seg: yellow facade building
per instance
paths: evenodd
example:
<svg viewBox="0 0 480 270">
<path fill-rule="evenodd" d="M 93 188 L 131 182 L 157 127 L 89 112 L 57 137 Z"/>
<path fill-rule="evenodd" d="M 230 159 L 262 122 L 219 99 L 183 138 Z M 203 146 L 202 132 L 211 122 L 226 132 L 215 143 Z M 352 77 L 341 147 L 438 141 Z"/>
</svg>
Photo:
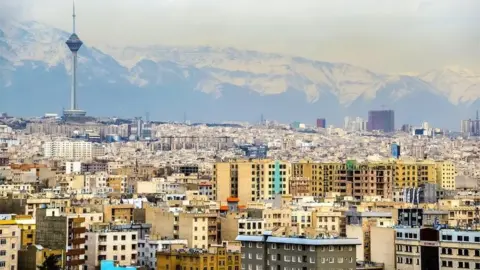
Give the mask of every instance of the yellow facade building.
<svg viewBox="0 0 480 270">
<path fill-rule="evenodd" d="M 287 162 L 270 160 L 266 159 L 264 160 L 234 160 L 227 162 L 222 162 L 214 164 L 213 177 L 213 193 L 217 201 L 225 202 L 230 197 L 236 197 L 240 200 L 240 204 L 244 204 L 260 200 L 271 199 L 277 194 L 290 194 L 289 190 L 290 170 L 290 164 Z"/>
<path fill-rule="evenodd" d="M 214 246 L 206 250 L 178 250 L 166 252 L 161 252 L 157 253 L 157 270 L 168 270 L 183 269 L 202 270 L 206 269 L 211 270 L 240 270 L 241 264 L 241 252 L 227 252 L 225 247 Z"/>
<path fill-rule="evenodd" d="M 436 162 L 436 179 L 438 187 L 445 190 L 455 190 L 456 187 L 455 182 L 456 172 L 455 165 L 450 161 L 438 161 L 440 162 Z"/>
<path fill-rule="evenodd" d="M 408 161 L 400 160 L 395 162 L 395 188 L 416 187 L 428 183 L 432 184 L 436 184 L 437 180 L 436 162 L 427 160 L 417 161 Z"/>
<path fill-rule="evenodd" d="M 30 245 L 35 244 L 35 232 L 36 226 L 33 217 L 25 215 L 13 215 L 2 215 L 3 220 L 0 220 L 0 225 L 14 225 L 20 229 L 20 241 L 21 247 L 25 247 Z"/>
</svg>

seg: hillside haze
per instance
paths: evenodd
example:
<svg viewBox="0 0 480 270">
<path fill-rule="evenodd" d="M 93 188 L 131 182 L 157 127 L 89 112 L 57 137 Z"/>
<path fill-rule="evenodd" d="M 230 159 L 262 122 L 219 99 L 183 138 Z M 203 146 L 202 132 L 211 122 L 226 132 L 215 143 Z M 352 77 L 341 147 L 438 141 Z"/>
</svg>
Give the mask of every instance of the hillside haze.
<svg viewBox="0 0 480 270">
<path fill-rule="evenodd" d="M 88 111 L 89 115 L 127 116 L 144 115 L 147 110 L 155 120 L 181 120 L 185 112 L 191 121 L 216 121 L 237 120 L 258 121 L 262 113 L 267 118 L 286 122 L 296 120 L 313 124 L 316 117 L 326 117 L 328 124 L 340 125 L 344 116 L 361 116 L 365 118 L 368 110 L 386 108 L 396 110 L 396 127 L 404 123 L 417 124 L 426 120 L 438 126 L 458 129 L 460 120 L 472 116 L 479 104 L 480 92 L 480 75 L 460 67 L 444 67 L 414 76 L 383 74 L 350 64 L 323 62 L 297 57 L 240 50 L 232 48 L 214 48 L 210 47 L 178 48 L 159 46 L 140 48 L 119 48 L 107 47 L 100 50 L 85 44 L 79 52 L 79 107 Z M 60 112 L 69 103 L 71 63 L 70 53 L 64 42 L 70 34 L 36 22 L 0 22 L 0 110 L 16 115 L 41 115 L 46 112 Z"/>
</svg>

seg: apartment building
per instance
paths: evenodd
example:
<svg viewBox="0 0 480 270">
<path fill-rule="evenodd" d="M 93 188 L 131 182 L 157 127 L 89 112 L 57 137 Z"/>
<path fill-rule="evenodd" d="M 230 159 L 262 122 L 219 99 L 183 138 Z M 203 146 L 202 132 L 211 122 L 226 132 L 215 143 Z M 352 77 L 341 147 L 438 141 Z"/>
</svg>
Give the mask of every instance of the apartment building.
<svg viewBox="0 0 480 270">
<path fill-rule="evenodd" d="M 353 160 L 342 163 L 315 163 L 308 161 L 304 161 L 292 164 L 292 179 L 306 179 L 311 183 L 307 186 L 310 190 L 309 195 L 317 197 L 326 197 L 326 193 L 330 192 L 334 192 L 338 193 L 342 196 L 352 196 L 357 199 L 361 199 L 365 196 L 379 196 L 382 198 L 391 198 L 393 193 L 393 165 L 389 163 L 358 163 Z M 297 180 L 297 189 L 306 190 L 302 184 L 301 180 Z"/>
<path fill-rule="evenodd" d="M 313 222 L 312 217 L 312 212 L 307 210 L 300 209 L 296 209 L 291 211 L 291 224 L 292 228 L 295 228 L 293 232 L 297 235 L 306 235 L 305 229 L 312 227 Z"/>
<path fill-rule="evenodd" d="M 361 242 L 356 239 L 315 239 L 288 237 L 275 237 L 268 234 L 258 236 L 251 236 L 241 235 L 237 237 L 237 241 L 241 241 L 242 245 L 241 251 L 242 255 L 242 269 L 282 269 L 286 270 L 301 269 L 305 270 L 316 269 L 356 269 L 356 263 L 355 257 L 356 247 Z"/>
<path fill-rule="evenodd" d="M 125 175 L 109 175 L 106 182 L 108 188 L 110 188 L 112 193 L 117 194 L 122 194 L 127 193 L 127 181 L 128 177 Z"/>
<path fill-rule="evenodd" d="M 390 227 L 395 224 L 392 218 L 392 212 L 380 212 L 366 211 L 362 212 L 350 211 L 346 213 L 347 217 L 346 236 L 349 238 L 357 238 L 363 243 L 357 247 L 357 260 L 360 261 L 372 262 L 372 255 L 371 244 L 373 240 L 372 237 L 371 231 L 373 227 Z"/>
<path fill-rule="evenodd" d="M 148 236 L 144 239 L 140 239 L 138 242 L 138 265 L 145 267 L 149 270 L 156 270 L 157 262 L 157 252 L 168 252 L 174 250 L 183 249 L 187 249 L 188 245 L 188 241 L 183 239 L 168 239 L 160 238 L 153 236 Z"/>
<path fill-rule="evenodd" d="M 44 143 L 44 154 L 45 158 L 62 158 L 70 160 L 80 161 L 87 160 L 91 160 L 96 157 L 104 155 L 104 147 L 100 145 L 91 142 L 79 141 L 50 141 Z"/>
<path fill-rule="evenodd" d="M 431 228 L 395 228 L 396 269 L 476 269 L 480 269 L 480 235 L 480 231 L 443 229 L 439 230 Z"/>
<path fill-rule="evenodd" d="M 25 270 L 38 270 L 40 265 L 44 263 L 45 259 L 51 256 L 57 256 L 59 259 L 58 265 L 62 270 L 64 266 L 63 264 L 64 260 L 63 258 L 64 254 L 64 250 L 53 250 L 45 248 L 40 245 L 31 245 L 18 251 L 18 269 Z"/>
<path fill-rule="evenodd" d="M 65 164 L 65 173 L 68 174 L 77 174 L 92 173 L 103 172 L 107 172 L 108 168 L 108 164 L 107 163 L 99 162 L 89 162 L 71 161 L 67 161 Z"/>
<path fill-rule="evenodd" d="M 85 245 L 86 249 L 86 265 L 88 270 L 96 270 L 100 264 L 100 261 L 105 260 L 112 260 L 117 262 L 121 265 L 136 265 L 138 257 L 138 239 L 139 239 L 137 231 L 131 230 L 120 230 L 102 226 L 92 228 L 86 235 L 87 240 Z"/>
<path fill-rule="evenodd" d="M 395 188 L 413 187 L 417 187 L 423 184 L 429 183 L 430 184 L 437 184 L 437 175 L 436 162 L 427 160 L 417 161 L 409 161 L 397 160 L 395 163 Z"/>
<path fill-rule="evenodd" d="M 5 196 L 7 196 L 7 194 L 16 193 L 25 193 L 30 194 L 34 192 L 34 187 L 30 184 L 4 184 L 0 185 L 0 195 Z"/>
<path fill-rule="evenodd" d="M 133 204 L 112 204 L 108 205 L 103 205 L 103 208 L 104 222 L 118 222 L 129 223 L 133 222 L 134 218 L 133 219 L 133 214 L 135 207 Z"/>
<path fill-rule="evenodd" d="M 307 235 L 312 237 L 321 236 L 346 236 L 346 219 L 343 212 L 339 211 L 333 211 L 333 209 L 320 209 L 312 212 L 312 227 L 306 229 Z"/>
<path fill-rule="evenodd" d="M 290 194 L 289 188 L 290 172 L 290 166 L 287 162 L 268 160 L 235 160 L 228 162 L 220 162 L 214 164 L 212 182 L 214 195 L 217 201 L 225 202 L 230 197 L 236 197 L 240 200 L 240 204 L 246 204 L 246 203 L 260 200 L 271 199 L 277 194 Z"/>
<path fill-rule="evenodd" d="M 19 236 L 20 241 L 18 243 L 20 247 L 24 247 L 30 245 L 35 244 L 35 231 L 36 227 L 35 220 L 30 216 L 10 214 L 2 214 L 0 217 L 0 225 L 11 226 L 11 225 L 16 226 L 21 230 Z"/>
<path fill-rule="evenodd" d="M 113 192 L 112 188 L 107 186 L 107 182 L 108 174 L 105 172 L 96 172 L 92 174 L 86 174 L 85 177 L 85 193 L 88 193 L 100 195 L 108 194 Z"/>
<path fill-rule="evenodd" d="M 260 235 L 266 230 L 265 225 L 265 220 L 262 218 L 241 218 L 237 220 L 238 224 L 238 235 Z"/>
<path fill-rule="evenodd" d="M 436 175 L 437 183 L 438 187 L 439 187 L 444 190 L 455 190 L 456 186 L 455 184 L 456 172 L 455 165 L 450 161 L 438 161 L 440 162 L 436 162 Z"/>
<path fill-rule="evenodd" d="M 15 225 L 0 225 L 0 269 L 19 270 L 24 270 L 18 268 L 18 251 L 21 247 L 21 231 L 19 227 Z"/>
<path fill-rule="evenodd" d="M 230 251 L 222 246 L 213 246 L 207 249 L 189 249 L 169 251 L 165 251 L 157 253 L 157 270 L 188 269 L 198 269 L 221 270 L 239 270 L 241 265 L 241 254 L 238 252 Z"/>
<path fill-rule="evenodd" d="M 146 210 L 146 223 L 152 224 L 152 234 L 159 235 L 174 239 L 187 239 L 189 248 L 205 249 L 209 247 L 210 245 L 219 243 L 219 222 L 217 213 L 175 213 L 167 212 L 160 208 L 148 207 Z"/>
<path fill-rule="evenodd" d="M 64 263 L 70 270 L 81 270 L 85 262 L 85 235 L 86 229 L 84 226 L 85 219 L 76 215 L 60 214 L 59 209 L 37 209 L 36 214 L 36 238 L 35 243 L 40 245 L 46 248 L 65 251 Z"/>
</svg>

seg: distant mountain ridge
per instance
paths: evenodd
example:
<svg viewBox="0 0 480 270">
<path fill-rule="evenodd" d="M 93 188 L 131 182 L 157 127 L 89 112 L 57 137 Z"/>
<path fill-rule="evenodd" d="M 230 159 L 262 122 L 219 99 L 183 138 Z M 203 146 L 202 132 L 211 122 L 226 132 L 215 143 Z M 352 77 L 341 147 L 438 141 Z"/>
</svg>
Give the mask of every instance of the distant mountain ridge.
<svg viewBox="0 0 480 270">
<path fill-rule="evenodd" d="M 163 46 L 115 48 L 107 47 L 102 50 L 90 47 L 86 43 L 79 53 L 79 105 L 91 115 L 115 115 L 124 116 L 143 115 L 148 111 L 152 117 L 165 120 L 180 120 L 185 112 L 191 120 L 202 121 L 245 120 L 252 121 L 259 119 L 262 112 L 267 118 L 285 121 L 299 121 L 311 123 L 318 117 L 325 117 L 329 123 L 340 124 L 345 115 L 366 117 L 368 109 L 390 108 L 396 110 L 396 121 L 398 128 L 402 123 L 418 124 L 422 121 L 429 121 L 438 126 L 458 129 L 460 120 L 471 115 L 478 106 L 480 97 L 480 74 L 457 67 L 442 68 L 417 75 L 392 75 L 377 73 L 361 67 L 343 63 L 333 63 L 310 60 L 305 58 L 227 48 L 197 47 L 174 48 Z M 64 42 L 70 36 L 66 32 L 34 22 L 0 22 L 0 98 L 0 111 L 24 115 L 39 115 L 50 111 L 60 112 L 63 105 L 68 106 L 71 65 L 70 54 Z"/>
</svg>

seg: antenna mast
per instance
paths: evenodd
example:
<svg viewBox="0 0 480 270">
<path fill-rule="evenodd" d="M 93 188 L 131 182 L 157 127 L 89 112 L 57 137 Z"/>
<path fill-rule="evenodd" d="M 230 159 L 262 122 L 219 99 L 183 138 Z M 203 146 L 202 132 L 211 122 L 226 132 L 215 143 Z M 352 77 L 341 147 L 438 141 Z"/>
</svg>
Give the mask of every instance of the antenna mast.
<svg viewBox="0 0 480 270">
<path fill-rule="evenodd" d="M 75 0 L 73 0 L 73 11 L 72 15 L 73 23 L 73 33 L 76 33 L 76 22 L 75 24 L 76 19 L 75 4 Z"/>
</svg>

